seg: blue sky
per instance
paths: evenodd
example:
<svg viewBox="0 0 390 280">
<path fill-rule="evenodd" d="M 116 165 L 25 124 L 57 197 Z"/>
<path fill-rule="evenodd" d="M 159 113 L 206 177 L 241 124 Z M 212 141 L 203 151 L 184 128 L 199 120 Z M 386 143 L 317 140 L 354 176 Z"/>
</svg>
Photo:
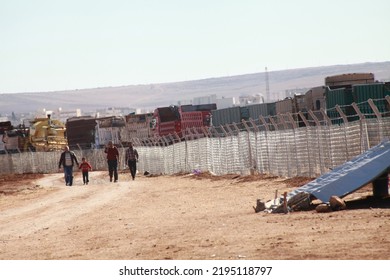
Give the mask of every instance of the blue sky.
<svg viewBox="0 0 390 280">
<path fill-rule="evenodd" d="M 238 1 L 206 0 L 111 0 L 107 1 L 91 0 L 61 0 L 0 0 L 0 93 L 32 92 L 171 82 L 263 72 L 266 66 L 269 71 L 327 65 L 390 61 L 390 16 L 390 0 L 353 1 L 332 0 L 322 1 L 307 0 L 283 1 L 244 0 Z"/>
</svg>

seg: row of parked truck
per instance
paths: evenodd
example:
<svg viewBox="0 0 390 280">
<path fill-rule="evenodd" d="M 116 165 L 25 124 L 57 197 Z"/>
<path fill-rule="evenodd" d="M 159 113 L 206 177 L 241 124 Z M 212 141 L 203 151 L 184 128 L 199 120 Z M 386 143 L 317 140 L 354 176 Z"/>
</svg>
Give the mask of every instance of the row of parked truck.
<svg viewBox="0 0 390 280">
<path fill-rule="evenodd" d="M 20 126 L 15 128 L 11 126 L 9 122 L 0 123 L 0 153 L 14 150 L 25 151 L 45 151 L 62 149 L 66 145 L 83 148 L 102 147 L 110 140 L 119 143 L 125 144 L 136 139 L 155 139 L 170 137 L 174 140 L 195 137 L 206 134 L 210 127 L 218 128 L 227 124 L 240 124 L 243 120 L 267 118 L 281 114 L 291 113 L 298 126 L 305 125 L 300 116 L 304 116 L 308 120 L 314 116 L 317 120 L 321 120 L 325 115 L 319 111 L 326 112 L 329 118 L 336 119 L 340 111 L 352 118 L 356 113 L 351 104 L 356 103 L 360 111 L 369 116 L 372 112 L 372 108 L 365 102 L 370 99 L 379 100 L 376 104 L 381 112 L 389 111 L 389 103 L 384 96 L 390 96 L 390 83 L 384 83 L 376 82 L 372 73 L 355 73 L 334 76 L 325 78 L 325 86 L 321 86 L 310 89 L 304 94 L 295 95 L 280 101 L 219 109 L 213 104 L 170 106 L 156 108 L 153 113 L 137 114 L 130 114 L 123 117 L 115 116 L 100 118 L 86 116 L 69 118 L 64 124 L 49 117 L 35 119 L 29 127 Z M 335 106 L 339 106 L 339 111 L 335 110 Z"/>
</svg>

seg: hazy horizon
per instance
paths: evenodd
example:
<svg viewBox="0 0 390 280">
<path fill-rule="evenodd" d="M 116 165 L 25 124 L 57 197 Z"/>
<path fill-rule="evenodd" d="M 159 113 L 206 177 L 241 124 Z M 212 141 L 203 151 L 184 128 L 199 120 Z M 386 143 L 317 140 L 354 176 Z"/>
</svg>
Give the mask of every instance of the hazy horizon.
<svg viewBox="0 0 390 280">
<path fill-rule="evenodd" d="M 249 0 L 243 1 L 225 0 L 207 1 L 203 0 L 129 1 L 124 0 L 96 1 L 89 0 L 79 1 L 16 0 L 3 2 L 0 11 L 0 26 L 2 62 L 0 66 L 0 93 L 14 93 L 47 92 L 133 85 L 144 85 L 208 79 L 264 72 L 266 66 L 269 72 L 312 67 L 390 61 L 390 37 L 383 33 L 390 22 L 387 12 L 390 8 L 390 2 L 386 0 L 373 0 L 368 3 L 362 0 L 348 1 L 314 1 L 308 0 L 282 1 Z"/>
<path fill-rule="evenodd" d="M 0 94 L 0 113 L 21 112 L 29 112 L 43 109 L 52 110 L 62 107 L 65 111 L 77 108 L 88 111 L 99 108 L 120 107 L 138 108 L 147 110 L 176 104 L 180 101 L 189 101 L 196 97 L 215 95 L 219 98 L 238 97 L 244 95 L 253 95 L 260 94 L 266 97 L 266 74 L 262 72 L 242 75 L 169 83 L 142 85 L 132 85 L 116 87 L 106 87 L 61 91 Z M 314 87 L 323 86 L 325 77 L 348 73 L 365 73 L 370 72 L 374 74 L 376 80 L 390 81 L 390 60 L 389 62 L 356 64 L 305 68 L 269 72 L 269 92 L 273 99 L 285 98 L 287 90 L 302 92 Z"/>
<path fill-rule="evenodd" d="M 213 79 L 220 79 L 232 77 L 237 77 L 241 76 L 261 74 L 265 74 L 265 71 L 261 72 L 251 73 L 244 73 L 235 75 L 215 77 L 208 77 L 199 79 L 191 80 L 176 81 L 168 82 L 153 83 L 141 84 L 114 85 L 110 85 L 98 87 L 70 89 L 64 89 L 45 91 L 41 91 L 19 92 L 0 92 L 0 94 L 21 94 L 46 93 L 55 92 L 78 91 L 100 89 L 125 87 L 140 86 L 162 85 L 169 84 L 182 83 L 212 80 Z M 269 74 L 273 72 L 278 72 L 292 70 L 307 70 L 311 68 L 336 67 L 341 66 L 345 67 L 359 65 L 382 63 L 386 63 L 390 62 L 390 61 L 369 62 L 365 62 L 353 64 L 349 64 L 327 65 L 322 65 L 309 67 L 305 67 L 289 69 L 283 69 L 271 71 L 266 70 Z M 390 76 L 389 79 L 390 81 Z"/>
</svg>

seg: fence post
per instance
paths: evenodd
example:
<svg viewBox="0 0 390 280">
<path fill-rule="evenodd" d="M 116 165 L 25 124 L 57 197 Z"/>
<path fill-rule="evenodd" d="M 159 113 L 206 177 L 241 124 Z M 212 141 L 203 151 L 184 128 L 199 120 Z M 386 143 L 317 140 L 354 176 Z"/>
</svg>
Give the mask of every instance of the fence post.
<svg viewBox="0 0 390 280">
<path fill-rule="evenodd" d="M 259 129 L 258 128 L 254 122 L 252 118 L 249 118 L 249 121 L 253 128 L 253 130 L 255 137 L 255 146 L 254 144 L 255 152 L 255 158 L 254 165 L 255 163 L 254 169 L 260 171 L 258 160 L 258 147 L 257 149 L 258 133 Z"/>
<path fill-rule="evenodd" d="M 291 163 L 289 147 L 289 142 L 287 137 L 281 137 L 278 139 L 282 139 L 287 142 L 284 143 L 285 151 L 285 157 L 287 160 L 287 167 L 282 169 L 287 169 L 287 177 L 289 177 L 291 176 L 291 172 L 290 165 L 291 167 L 290 161 Z M 288 133 L 288 126 L 285 120 L 284 119 L 284 115 L 286 114 L 278 114 L 278 118 L 283 126 L 284 128 L 284 132 L 287 133 Z M 279 135 L 280 137 L 280 134 Z"/>
<path fill-rule="evenodd" d="M 204 137 L 210 137 L 211 135 L 208 129 L 207 130 L 205 126 L 202 126 L 201 129 L 204 135 Z"/>
<path fill-rule="evenodd" d="M 318 135 L 318 131 L 321 126 L 320 122 L 317 117 L 312 110 L 309 110 L 309 114 L 312 119 L 313 119 L 316 126 L 317 133 Z M 316 171 L 313 167 L 313 164 L 310 159 L 312 158 L 309 156 L 309 169 L 311 174 L 310 174 L 311 176 L 316 175 Z M 328 125 L 330 122 L 330 121 L 324 110 L 322 108 L 321 112 L 325 120 L 329 120 Z M 308 140 L 307 142 L 307 150 L 309 155 L 310 155 L 310 148 Z M 319 148 L 319 155 L 320 165 L 321 163 L 321 152 Z M 318 140 L 317 141 L 318 143 Z M 319 144 L 320 146 L 320 143 Z"/>
<path fill-rule="evenodd" d="M 269 129 L 269 125 L 265 119 L 264 116 L 260 116 L 259 120 L 263 123 L 265 130 L 265 139 L 267 160 L 268 164 L 267 168 L 264 167 L 264 172 L 266 169 L 269 173 L 270 171 L 270 156 L 268 140 Z"/>
<path fill-rule="evenodd" d="M 276 145 L 274 147 L 276 147 L 276 153 L 271 155 L 273 156 L 273 164 L 276 160 L 276 165 L 277 173 L 280 177 L 281 173 L 280 175 L 280 163 L 277 157 L 280 153 L 279 148 L 278 150 L 278 146 L 276 142 L 276 141 L 271 142 Z M 276 115 L 278 116 L 270 116 L 270 121 L 272 124 L 274 128 L 274 132 L 273 134 L 275 135 L 277 133 L 279 137 L 280 136 L 280 132 L 279 127 L 275 120 L 276 118 L 277 120 L 280 114 Z M 280 140 L 280 137 L 279 138 Z"/>
<path fill-rule="evenodd" d="M 321 144 L 319 132 L 321 127 L 320 123 L 318 119 L 315 115 L 310 109 L 309 112 L 309 113 L 311 117 L 312 117 L 316 124 L 317 135 L 318 151 L 319 159 L 320 169 L 320 173 L 322 173 L 323 160 L 322 162 L 323 153 L 321 151 Z M 325 116 L 324 112 L 322 109 L 321 111 L 324 115 L 325 118 Z M 315 169 L 314 172 L 315 173 L 316 173 Z M 318 174 L 314 174 L 315 176 Z M 310 153 L 308 154 L 310 155 Z M 308 157 L 310 158 L 310 156 Z"/>
<path fill-rule="evenodd" d="M 331 127 L 332 123 L 330 119 L 326 113 L 323 107 L 322 109 L 321 107 L 320 112 L 322 113 L 323 117 L 329 127 L 330 125 Z M 310 115 L 312 116 L 315 114 L 313 113 Z M 319 123 L 317 118 L 316 118 L 318 123 Z M 310 110 L 309 112 L 311 112 Z"/>
<path fill-rule="evenodd" d="M 266 131 L 269 131 L 269 125 L 265 119 L 264 116 L 260 116 L 259 120 L 263 123 Z"/>
<path fill-rule="evenodd" d="M 291 123 L 292 121 L 293 125 L 293 132 L 294 142 L 295 150 L 296 168 L 296 177 L 299 173 L 299 169 L 300 171 L 299 164 L 298 147 L 297 143 L 296 134 L 300 132 L 297 132 L 298 125 L 294 122 L 294 119 L 291 113 L 288 113 L 288 117 Z M 304 116 L 303 117 L 303 119 L 306 126 L 306 122 L 307 122 Z M 300 110 L 298 113 L 299 115 L 299 113 L 303 115 L 301 112 Z M 298 117 L 297 118 L 298 120 Z"/>
<path fill-rule="evenodd" d="M 231 129 L 229 124 L 226 124 L 226 128 L 228 133 L 228 135 L 233 136 L 234 134 L 233 130 Z M 233 122 L 232 126 L 234 124 Z"/>
<path fill-rule="evenodd" d="M 361 154 L 362 152 L 367 150 L 370 146 L 369 142 L 368 133 L 363 133 L 363 125 L 365 129 L 366 132 L 367 130 L 367 125 L 365 117 L 364 113 L 363 115 L 359 108 L 355 102 L 354 103 L 353 101 L 352 106 L 359 117 L 360 131 L 361 141 L 360 150 Z M 363 136 L 365 135 L 366 137 Z"/>
<path fill-rule="evenodd" d="M 378 127 L 379 141 L 380 143 L 383 139 L 383 128 L 382 116 L 376 105 L 374 103 L 372 99 L 368 99 L 368 103 L 374 112 L 376 116 L 378 124 Z"/>
<path fill-rule="evenodd" d="M 304 123 L 306 127 L 310 127 L 308 126 L 310 125 L 308 121 L 304 115 L 300 110 L 298 113 Z"/>
<path fill-rule="evenodd" d="M 345 161 L 348 161 L 350 159 L 349 155 L 348 144 L 348 140 L 347 133 L 348 127 L 349 125 L 348 120 L 346 116 L 342 110 L 341 109 L 339 105 L 336 105 L 335 107 L 337 111 L 342 118 L 344 123 L 344 133 L 345 143 L 346 157 Z"/>
<path fill-rule="evenodd" d="M 280 121 L 280 122 L 283 126 L 286 131 L 288 128 L 287 124 L 284 119 L 284 114 L 278 114 L 277 116 Z"/>
<path fill-rule="evenodd" d="M 241 121 L 246 130 L 248 146 L 248 150 L 249 158 L 248 157 L 250 173 L 252 176 L 253 166 L 253 159 L 251 146 L 250 137 L 250 129 L 245 120 L 243 118 L 242 121 Z M 237 131 L 238 131 L 238 151 L 239 153 L 238 158 L 240 158 L 240 150 L 243 146 L 240 139 L 240 131 L 236 124 L 234 122 L 234 126 Z M 243 159 L 241 156 L 241 163 Z M 245 167 L 247 167 L 246 165 Z"/>
<path fill-rule="evenodd" d="M 347 124 L 348 124 L 348 120 L 346 116 L 342 110 L 341 109 L 339 105 L 336 105 L 335 108 L 339 114 L 342 118 L 344 123 Z"/>
<path fill-rule="evenodd" d="M 291 123 L 294 130 L 298 127 L 296 122 L 294 120 L 292 113 L 287 113 L 287 116 L 290 122 Z"/>
<path fill-rule="evenodd" d="M 279 130 L 278 129 L 278 127 L 274 119 L 274 116 L 270 116 L 270 118 L 269 119 L 274 128 L 275 131 Z"/>
</svg>

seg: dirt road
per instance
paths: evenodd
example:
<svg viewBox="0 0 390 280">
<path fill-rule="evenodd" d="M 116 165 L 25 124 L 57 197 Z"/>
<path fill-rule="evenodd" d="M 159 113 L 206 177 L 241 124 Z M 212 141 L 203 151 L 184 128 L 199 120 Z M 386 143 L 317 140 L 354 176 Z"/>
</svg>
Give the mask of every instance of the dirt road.
<svg viewBox="0 0 390 280">
<path fill-rule="evenodd" d="M 281 214 L 255 213 L 252 207 L 258 198 L 265 200 L 272 199 L 277 189 L 280 193 L 291 190 L 294 186 L 293 181 L 275 178 L 225 176 L 221 177 L 186 175 L 151 177 L 139 176 L 132 182 L 128 173 L 120 174 L 119 183 L 109 183 L 105 172 L 91 172 L 89 186 L 81 185 L 81 173 L 76 173 L 77 180 L 74 186 L 66 187 L 61 174 L 45 175 L 38 179 L 8 180 L 0 181 L 1 189 L 9 191 L 0 194 L 0 259 L 6 260 L 19 259 L 131 259 L 199 259 L 277 259 L 390 259 L 390 204 L 372 205 L 363 202 L 357 209 L 326 213 L 310 211 Z M 350 199 L 368 194 L 367 189 L 345 199 Z M 15 192 L 8 192 L 12 189 L 19 189 Z"/>
</svg>

